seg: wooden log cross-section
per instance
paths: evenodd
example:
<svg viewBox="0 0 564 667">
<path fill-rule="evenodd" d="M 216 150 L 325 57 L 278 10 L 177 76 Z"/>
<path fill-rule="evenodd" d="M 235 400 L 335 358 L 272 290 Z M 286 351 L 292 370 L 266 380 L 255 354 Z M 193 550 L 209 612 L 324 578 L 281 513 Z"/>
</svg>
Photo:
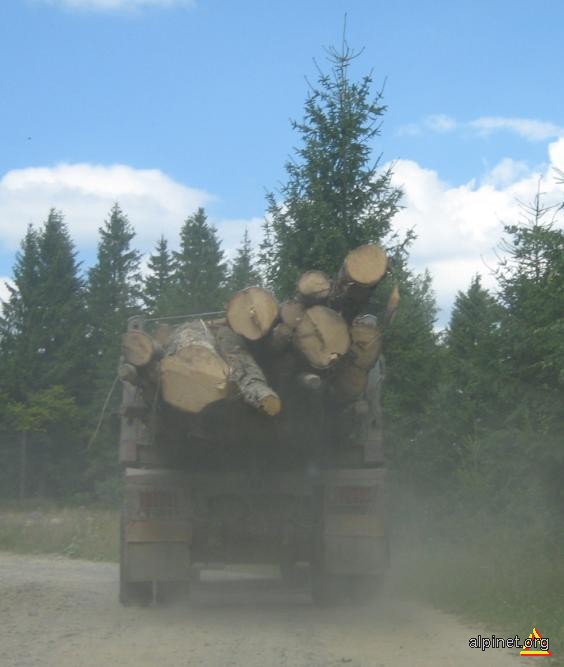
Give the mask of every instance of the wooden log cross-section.
<svg viewBox="0 0 564 667">
<path fill-rule="evenodd" d="M 270 330 L 278 317 L 279 309 L 278 304 L 274 296 L 269 290 L 258 287 L 249 287 L 234 294 L 229 301 L 226 308 L 226 316 L 229 326 L 237 333 L 250 340 L 258 340 L 264 337 Z"/>
<path fill-rule="evenodd" d="M 348 253 L 331 291 L 329 302 L 332 307 L 341 312 L 349 322 L 361 311 L 362 307 L 368 300 L 373 289 L 382 278 L 387 270 L 388 262 L 385 252 L 380 246 L 373 244 L 367 244 L 358 247 Z"/>
<path fill-rule="evenodd" d="M 296 328 L 293 339 L 294 345 L 305 357 L 314 368 L 323 369 L 333 365 L 348 352 L 350 345 L 350 338 L 347 324 L 343 318 L 335 311 L 325 306 L 318 305 L 307 309 L 304 316 Z"/>
<path fill-rule="evenodd" d="M 280 315 L 282 322 L 292 329 L 295 329 L 301 321 L 306 311 L 306 307 L 302 302 L 296 299 L 291 299 L 282 303 L 280 309 Z"/>
<path fill-rule="evenodd" d="M 227 397 L 229 390 L 229 366 L 216 349 L 213 337 L 207 325 L 201 319 L 178 326 L 169 339 L 166 349 L 167 355 L 160 362 L 162 394 L 164 400 L 171 405 L 185 412 L 198 413 L 210 404 Z"/>
<path fill-rule="evenodd" d="M 146 366 L 155 358 L 161 357 L 163 353 L 162 347 L 153 338 L 143 331 L 132 330 L 123 335 L 122 342 L 122 353 L 124 362 L 132 365 L 136 367 L 142 367 Z"/>
<path fill-rule="evenodd" d="M 329 296 L 331 289 L 331 281 L 327 275 L 323 272 L 318 270 L 311 270 L 302 274 L 298 280 L 297 285 L 297 290 L 300 298 L 304 304 L 311 305 L 324 302 Z"/>
</svg>

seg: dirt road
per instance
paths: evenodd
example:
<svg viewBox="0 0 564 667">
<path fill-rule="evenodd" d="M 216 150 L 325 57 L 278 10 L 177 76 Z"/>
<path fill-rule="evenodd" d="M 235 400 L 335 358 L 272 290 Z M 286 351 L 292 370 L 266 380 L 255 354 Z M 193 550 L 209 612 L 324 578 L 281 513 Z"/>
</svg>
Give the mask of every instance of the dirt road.
<svg viewBox="0 0 564 667">
<path fill-rule="evenodd" d="M 191 601 L 162 608 L 121 608 L 116 601 L 117 569 L 115 565 L 61 559 L 17 556 L 0 553 L 0 666 L 7 667 L 177 667 L 204 665 L 208 667 L 323 667 L 347 664 L 353 667 L 460 667 L 485 664 L 491 667 L 517 667 L 520 660 L 515 651 L 469 649 L 469 637 L 494 633 L 496 628 L 481 629 L 465 626 L 455 618 L 420 605 L 395 599 L 386 592 L 376 605 L 361 609 L 351 607 L 323 610 L 312 607 L 306 590 L 286 590 L 277 580 L 226 571 L 205 573 L 203 581 L 194 587 Z"/>
</svg>

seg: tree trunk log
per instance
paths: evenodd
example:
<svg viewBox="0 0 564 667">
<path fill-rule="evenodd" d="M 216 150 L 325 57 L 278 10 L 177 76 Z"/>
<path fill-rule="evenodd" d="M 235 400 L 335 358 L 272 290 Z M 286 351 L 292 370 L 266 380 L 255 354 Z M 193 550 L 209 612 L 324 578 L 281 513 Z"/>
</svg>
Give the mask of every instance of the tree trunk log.
<svg viewBox="0 0 564 667">
<path fill-rule="evenodd" d="M 298 374 L 296 378 L 299 384 L 304 388 L 309 390 L 316 391 L 321 388 L 322 382 L 321 378 L 318 374 L 303 372 Z"/>
<path fill-rule="evenodd" d="M 333 380 L 333 385 L 337 399 L 344 402 L 348 402 L 356 400 L 362 397 L 368 385 L 368 371 L 352 364 L 350 360 L 346 360 L 337 370 Z"/>
<path fill-rule="evenodd" d="M 139 384 L 139 375 L 136 367 L 129 363 L 123 363 L 119 365 L 118 373 L 119 379 L 123 382 L 127 382 L 133 385 Z"/>
<path fill-rule="evenodd" d="M 353 321 L 350 327 L 351 343 L 350 356 L 352 363 L 362 369 L 369 370 L 376 362 L 381 352 L 382 346 L 382 335 L 377 323 L 377 317 L 367 314 L 365 315 L 357 316 Z"/>
<path fill-rule="evenodd" d="M 347 324 L 340 315 L 330 308 L 323 306 L 313 306 L 307 310 L 303 318 L 296 328 L 293 340 L 296 347 L 306 358 L 313 367 L 321 369 L 327 368 L 333 365 L 344 355 L 348 352 L 350 345 L 350 339 Z"/>
<path fill-rule="evenodd" d="M 283 322 L 280 322 L 273 328 L 268 337 L 264 339 L 267 349 L 275 354 L 279 354 L 287 349 L 291 343 L 293 335 L 293 330 L 288 325 Z"/>
<path fill-rule="evenodd" d="M 331 290 L 331 280 L 324 272 L 317 270 L 311 270 L 302 274 L 298 280 L 297 285 L 297 290 L 301 300 L 307 305 L 312 305 L 324 302 L 329 297 Z"/>
<path fill-rule="evenodd" d="M 147 365 L 155 358 L 161 357 L 163 353 L 162 347 L 150 336 L 146 333 L 141 331 L 130 331 L 123 335 L 122 344 L 122 352 L 125 362 L 133 365 L 137 367 L 142 367 Z"/>
<path fill-rule="evenodd" d="M 172 406 L 189 413 L 198 413 L 212 403 L 226 398 L 228 394 L 229 367 L 216 349 L 213 337 L 205 323 L 201 320 L 188 322 L 176 328 L 167 345 L 167 356 L 161 360 L 160 368 L 163 399 Z"/>
<path fill-rule="evenodd" d="M 244 338 L 233 332 L 228 326 L 222 326 L 215 329 L 215 338 L 218 349 L 230 369 L 230 377 L 239 389 L 245 402 L 269 416 L 273 416 L 279 413 L 281 409 L 281 400 L 275 391 L 268 385 L 264 374 L 246 347 Z"/>
<path fill-rule="evenodd" d="M 279 310 L 278 304 L 273 294 L 268 290 L 258 287 L 249 287 L 234 294 L 228 302 L 226 315 L 228 324 L 237 333 L 250 340 L 258 340 L 265 336 L 271 329 L 278 316 Z"/>
<path fill-rule="evenodd" d="M 282 322 L 289 326 L 291 329 L 295 329 L 304 317 L 306 310 L 306 308 L 303 303 L 296 299 L 291 299 L 282 303 L 280 310 L 280 315 Z"/>
<path fill-rule="evenodd" d="M 400 297 L 399 287 L 395 284 L 389 297 L 383 319 L 385 327 L 392 324 L 395 318 L 397 311 L 399 307 Z"/>
<path fill-rule="evenodd" d="M 380 246 L 373 244 L 367 244 L 358 247 L 347 254 L 342 267 L 333 286 L 329 300 L 332 307 L 341 312 L 347 321 L 351 321 L 362 309 L 363 305 L 367 303 L 370 297 L 372 290 L 385 274 L 387 267 L 387 258 L 385 252 Z"/>
</svg>

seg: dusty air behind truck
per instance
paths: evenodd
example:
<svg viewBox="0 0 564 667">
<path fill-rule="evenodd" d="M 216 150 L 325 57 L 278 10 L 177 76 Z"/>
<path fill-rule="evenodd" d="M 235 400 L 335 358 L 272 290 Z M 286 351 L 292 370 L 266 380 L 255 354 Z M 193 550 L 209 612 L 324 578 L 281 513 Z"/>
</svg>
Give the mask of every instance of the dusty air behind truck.
<svg viewBox="0 0 564 667">
<path fill-rule="evenodd" d="M 232 295 L 224 314 L 212 313 L 158 321 L 131 318 L 124 340 L 119 375 L 123 382 L 120 452 L 125 488 L 121 525 L 120 601 L 145 603 L 163 598 L 172 590 L 188 589 L 193 564 L 230 563 L 277 563 L 284 577 L 290 580 L 298 564 L 309 563 L 312 597 L 320 604 L 371 597 L 390 561 L 386 523 L 380 394 L 383 376 L 381 351 L 382 325 L 392 317 L 398 294 L 393 292 L 387 311 L 378 318 L 362 313 L 374 288 L 386 272 L 387 257 L 377 245 L 366 245 L 350 252 L 334 282 L 320 271 L 308 271 L 298 281 L 296 298 L 279 305 L 268 290 L 252 287 Z"/>
</svg>

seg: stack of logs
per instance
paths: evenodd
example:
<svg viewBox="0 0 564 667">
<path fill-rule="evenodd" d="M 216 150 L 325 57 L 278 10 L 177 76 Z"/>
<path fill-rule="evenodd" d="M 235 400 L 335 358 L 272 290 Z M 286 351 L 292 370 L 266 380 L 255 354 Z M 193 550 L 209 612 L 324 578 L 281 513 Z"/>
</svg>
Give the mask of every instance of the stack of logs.
<svg viewBox="0 0 564 667">
<path fill-rule="evenodd" d="M 294 363 L 281 365 L 293 368 L 294 380 L 302 386 L 315 391 L 324 386 L 335 400 L 344 404 L 355 401 L 365 391 L 370 370 L 378 360 L 382 345 L 382 326 L 393 317 L 399 296 L 395 288 L 382 318 L 362 313 L 375 287 L 386 273 L 388 261 L 384 252 L 378 245 L 367 244 L 348 252 L 341 269 L 334 281 L 321 271 L 307 271 L 298 280 L 296 297 L 279 305 L 270 290 L 259 287 L 249 287 L 234 294 L 227 303 L 225 317 L 213 319 L 192 319 L 175 326 L 163 324 L 152 334 L 139 330 L 131 330 L 124 336 L 119 374 L 122 380 L 160 394 L 165 402 L 181 411 L 194 414 L 219 401 L 239 398 L 265 415 L 274 416 L 284 409 L 273 361 L 292 357 Z"/>
</svg>

